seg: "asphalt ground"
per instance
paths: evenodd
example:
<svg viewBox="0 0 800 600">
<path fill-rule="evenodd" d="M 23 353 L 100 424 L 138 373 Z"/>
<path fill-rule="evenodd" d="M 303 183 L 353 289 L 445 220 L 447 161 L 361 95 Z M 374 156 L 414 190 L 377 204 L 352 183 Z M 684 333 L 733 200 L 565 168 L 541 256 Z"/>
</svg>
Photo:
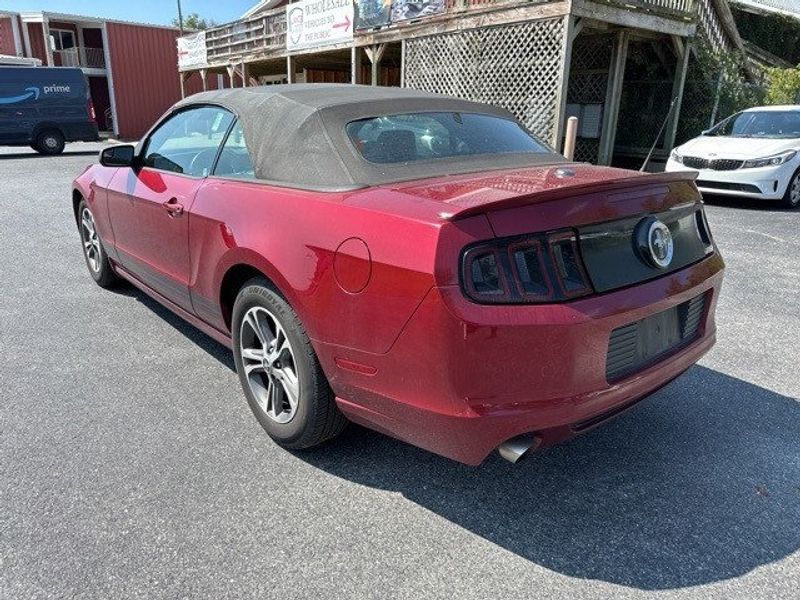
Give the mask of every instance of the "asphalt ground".
<svg viewBox="0 0 800 600">
<path fill-rule="evenodd" d="M 800 598 L 800 214 L 761 203 L 711 200 L 707 215 L 729 268 L 718 312 L 718 345 L 698 366 L 612 423 L 514 466 L 494 455 L 478 468 L 467 467 L 355 426 L 338 440 L 315 452 L 291 453 L 274 446 L 255 421 L 240 391 L 230 352 L 129 286 L 106 292 L 95 285 L 86 271 L 70 206 L 70 181 L 94 157 L 97 145 L 75 144 L 62 157 L 42 157 L 23 149 L 0 150 L 0 494 L 0 599 L 55 598 L 475 598 L 713 598 Z"/>
</svg>

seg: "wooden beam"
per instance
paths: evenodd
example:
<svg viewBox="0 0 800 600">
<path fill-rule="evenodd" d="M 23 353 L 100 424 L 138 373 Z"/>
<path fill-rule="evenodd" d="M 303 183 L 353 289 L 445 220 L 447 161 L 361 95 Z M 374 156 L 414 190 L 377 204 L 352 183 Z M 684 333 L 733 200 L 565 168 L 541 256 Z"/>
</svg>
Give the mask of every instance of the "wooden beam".
<svg viewBox="0 0 800 600">
<path fill-rule="evenodd" d="M 580 23 L 576 23 L 576 19 L 570 15 L 565 15 L 563 19 L 563 26 L 562 53 L 560 62 L 561 78 L 557 101 L 556 126 L 554 133 L 554 139 L 550 141 L 554 148 L 559 149 L 563 146 L 564 117 L 566 113 L 566 108 L 569 84 L 573 42 L 577 36 L 573 31 L 582 29 L 582 24 L 579 28 Z"/>
<path fill-rule="evenodd" d="M 572 14 L 576 16 L 587 17 L 597 20 L 632 28 L 649 30 L 669 34 L 684 36 L 694 35 L 697 24 L 693 21 L 689 21 L 673 17 L 659 16 L 640 10 L 636 10 L 620 5 L 619 7 L 600 4 L 591 0 L 572 0 Z"/>
<path fill-rule="evenodd" d="M 406 41 L 404 38 L 401 42 L 401 64 L 400 83 L 401 87 L 405 87 L 405 68 L 406 46 Z"/>
<path fill-rule="evenodd" d="M 670 114 L 663 147 L 666 152 L 670 152 L 674 146 L 678 127 L 681 107 L 684 91 L 690 53 L 691 42 L 687 39 L 683 44 L 682 55 L 676 68 L 675 77 L 673 82 L 672 97 L 674 101 L 674 105 Z"/>
<path fill-rule="evenodd" d="M 612 53 L 612 61 L 603 116 L 603 125 L 598 156 L 598 164 L 607 165 L 611 163 L 616 135 L 620 103 L 629 42 L 629 34 L 628 30 L 622 30 L 618 34 L 616 43 Z"/>
<path fill-rule="evenodd" d="M 578 35 L 583 31 L 585 27 L 587 22 L 586 18 L 573 17 L 570 15 L 566 15 L 570 20 L 571 25 L 569 33 L 569 43 L 570 47 L 574 42 Z"/>
<path fill-rule="evenodd" d="M 371 63 L 371 85 L 375 86 L 379 85 L 379 70 L 381 61 L 386 49 L 387 45 L 386 43 L 382 44 L 378 44 L 365 48 L 365 51 Z"/>
<path fill-rule="evenodd" d="M 42 22 L 42 29 L 45 47 L 47 66 L 54 67 L 53 53 L 50 38 L 49 20 L 46 16 Z"/>
<path fill-rule="evenodd" d="M 31 58 L 33 58 L 33 54 L 32 52 L 29 31 L 28 26 L 28 22 L 22 21 L 21 24 L 22 33 L 24 49 L 24 56 Z"/>
<path fill-rule="evenodd" d="M 207 91 L 208 87 L 208 69 L 203 68 L 199 70 L 202 82 L 202 87 L 203 91 Z"/>
<path fill-rule="evenodd" d="M 235 79 L 234 81 L 235 68 L 232 64 L 228 64 L 227 66 L 226 64 L 226 70 L 229 77 L 230 86 L 231 88 L 235 88 Z"/>
<path fill-rule="evenodd" d="M 362 84 L 361 65 L 361 61 L 362 49 L 355 46 L 351 48 L 351 84 Z"/>
</svg>

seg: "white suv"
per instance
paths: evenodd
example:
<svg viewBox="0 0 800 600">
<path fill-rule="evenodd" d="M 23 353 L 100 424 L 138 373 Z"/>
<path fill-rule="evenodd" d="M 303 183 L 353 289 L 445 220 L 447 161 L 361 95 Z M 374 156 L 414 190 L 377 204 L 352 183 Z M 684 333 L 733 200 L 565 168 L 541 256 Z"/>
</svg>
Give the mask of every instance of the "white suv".
<svg viewBox="0 0 800 600">
<path fill-rule="evenodd" d="M 755 107 L 733 115 L 686 143 L 674 149 L 666 165 L 666 171 L 689 170 L 698 171 L 697 186 L 705 193 L 783 201 L 788 207 L 797 208 L 800 204 L 800 105 Z"/>
</svg>

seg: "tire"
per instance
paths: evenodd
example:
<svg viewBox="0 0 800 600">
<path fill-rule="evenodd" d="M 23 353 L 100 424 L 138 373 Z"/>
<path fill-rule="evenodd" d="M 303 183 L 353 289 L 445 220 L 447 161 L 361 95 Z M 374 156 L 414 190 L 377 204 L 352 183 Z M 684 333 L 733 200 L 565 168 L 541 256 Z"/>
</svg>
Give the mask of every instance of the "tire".
<svg viewBox="0 0 800 600">
<path fill-rule="evenodd" d="M 792 209 L 796 209 L 800 207 L 800 168 L 793 175 L 788 184 L 787 189 L 782 202 L 785 207 Z"/>
<path fill-rule="evenodd" d="M 62 133 L 56 129 L 47 129 L 38 134 L 34 145 L 35 149 L 42 154 L 49 155 L 57 155 L 62 153 L 65 147 L 65 139 Z"/>
<path fill-rule="evenodd" d="M 78 226 L 82 243 L 84 259 L 90 274 L 97 284 L 104 288 L 112 287 L 119 280 L 111 266 L 108 256 L 96 231 L 94 217 L 86 202 L 82 200 L 78 207 Z"/>
<path fill-rule="evenodd" d="M 266 279 L 256 278 L 247 282 L 238 294 L 233 307 L 232 328 L 234 358 L 241 385 L 252 411 L 261 425 L 271 438 L 282 447 L 293 449 L 304 449 L 316 446 L 338 435 L 347 426 L 347 421 L 335 404 L 334 396 L 307 335 L 297 315 L 291 307 Z"/>
</svg>

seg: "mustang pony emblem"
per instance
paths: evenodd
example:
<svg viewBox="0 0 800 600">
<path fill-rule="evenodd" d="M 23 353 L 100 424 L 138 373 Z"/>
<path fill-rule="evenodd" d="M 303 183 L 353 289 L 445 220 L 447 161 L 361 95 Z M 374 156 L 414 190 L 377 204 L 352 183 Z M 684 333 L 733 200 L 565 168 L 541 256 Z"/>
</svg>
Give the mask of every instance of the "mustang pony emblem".
<svg viewBox="0 0 800 600">
<path fill-rule="evenodd" d="M 674 252 L 674 242 L 669 228 L 662 222 L 654 217 L 645 218 L 637 225 L 636 234 L 637 247 L 642 258 L 653 266 L 664 269 L 671 264 Z"/>
</svg>

